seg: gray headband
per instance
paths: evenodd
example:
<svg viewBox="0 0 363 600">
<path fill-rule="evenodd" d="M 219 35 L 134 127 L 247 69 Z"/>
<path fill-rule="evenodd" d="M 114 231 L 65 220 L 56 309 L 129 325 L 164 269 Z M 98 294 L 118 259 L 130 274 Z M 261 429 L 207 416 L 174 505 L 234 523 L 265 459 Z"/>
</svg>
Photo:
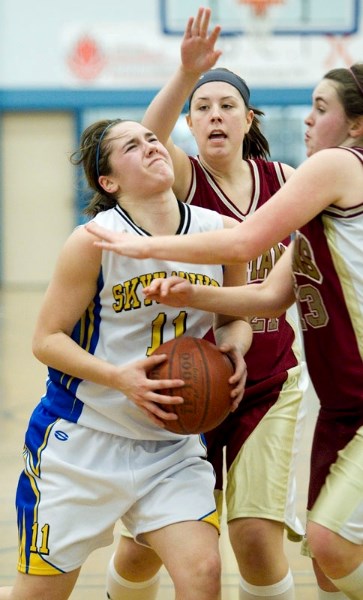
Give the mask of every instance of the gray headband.
<svg viewBox="0 0 363 600">
<path fill-rule="evenodd" d="M 200 87 L 206 83 L 210 82 L 219 81 L 225 82 L 231 85 L 237 89 L 242 97 L 247 107 L 249 107 L 250 91 L 245 81 L 240 77 L 231 71 L 227 69 L 221 68 L 215 68 L 217 69 L 212 69 L 202 74 L 192 91 L 189 98 L 189 107 L 190 109 L 191 100 L 196 90 Z"/>
</svg>

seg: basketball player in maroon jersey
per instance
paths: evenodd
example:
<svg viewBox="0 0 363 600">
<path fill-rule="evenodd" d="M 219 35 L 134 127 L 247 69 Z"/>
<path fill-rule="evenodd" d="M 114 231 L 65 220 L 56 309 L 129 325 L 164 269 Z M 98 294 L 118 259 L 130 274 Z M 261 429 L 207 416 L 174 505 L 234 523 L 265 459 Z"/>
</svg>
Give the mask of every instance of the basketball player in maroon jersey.
<svg viewBox="0 0 363 600">
<path fill-rule="evenodd" d="M 291 600 L 295 597 L 293 579 L 284 550 L 284 529 L 290 539 L 301 541 L 304 530 L 295 512 L 295 464 L 305 411 L 303 392 L 308 383 L 303 359 L 296 307 L 288 311 L 277 319 L 258 317 L 252 319 L 253 343 L 246 357 L 248 376 L 246 391 L 239 411 L 214 431 L 207 434 L 208 457 L 214 467 L 217 477 L 217 498 L 220 509 L 222 505 L 223 473 L 223 452 L 226 447 L 228 477 L 226 496 L 230 538 L 238 562 L 241 575 L 240 600 L 248 600 L 252 589 L 255 598 Z M 208 36 L 210 10 L 200 9 L 195 19 L 189 21 L 181 48 L 182 64 L 175 75 L 151 104 L 142 122 L 153 129 L 172 155 L 176 178 L 173 188 L 179 200 L 214 210 L 243 222 L 281 187 L 294 170 L 289 165 L 268 161 L 269 145 L 260 130 L 258 116 L 261 112 L 250 108 L 248 86 L 239 76 L 225 69 L 210 69 L 221 53 L 214 49 L 219 27 Z M 156 595 L 157 584 L 153 576 L 160 563 L 157 558 L 145 562 L 140 554 L 150 555 L 147 550 L 135 548 L 127 539 L 123 540 L 110 566 L 109 584 L 111 600 L 118 600 L 124 597 L 114 584 L 116 578 L 122 587 L 121 573 L 126 584 L 128 577 L 135 577 L 135 583 L 149 578 L 149 589 L 135 591 L 135 599 L 151 598 L 151 588 Z M 199 158 L 189 156 L 173 144 L 169 136 L 188 96 L 190 100 L 188 123 L 199 148 Z M 262 282 L 291 241 L 287 236 L 263 255 L 249 263 L 249 282 Z M 125 554 L 129 563 L 135 557 L 136 565 L 131 573 L 126 567 Z M 252 468 L 255 485 L 248 484 Z M 275 440 L 275 453 L 271 454 L 271 440 Z"/>
</svg>

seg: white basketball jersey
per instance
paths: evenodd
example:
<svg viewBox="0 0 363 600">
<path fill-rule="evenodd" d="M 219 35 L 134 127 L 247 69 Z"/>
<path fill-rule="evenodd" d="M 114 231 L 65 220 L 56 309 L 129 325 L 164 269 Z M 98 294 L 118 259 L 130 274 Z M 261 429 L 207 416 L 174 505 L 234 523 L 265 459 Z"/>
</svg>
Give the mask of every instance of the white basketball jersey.
<svg viewBox="0 0 363 600">
<path fill-rule="evenodd" d="M 213 314 L 187 307 L 177 308 L 169 307 L 144 298 L 142 291 L 154 278 L 176 275 L 189 279 L 193 284 L 221 286 L 223 282 L 223 270 L 221 265 L 200 265 L 149 259 L 143 260 L 121 256 L 112 252 L 103 251 L 101 268 L 95 296 L 73 331 L 71 336 L 79 345 L 90 353 L 115 365 L 124 365 L 147 357 L 162 343 L 184 334 L 202 338 L 212 326 Z M 46 394 L 42 399 L 43 404 L 55 415 L 100 430 L 136 439 L 174 439 L 180 437 L 157 426 L 131 401 L 122 392 L 69 376 L 54 369 L 49 369 L 49 377 Z M 223 218 L 211 210 L 179 203 L 181 220 L 177 235 L 181 235 L 223 228 Z M 113 231 L 126 231 L 135 236 L 149 236 L 147 232 L 137 226 L 123 209 L 117 206 L 112 209 L 99 213 L 94 220 L 101 225 Z"/>
</svg>

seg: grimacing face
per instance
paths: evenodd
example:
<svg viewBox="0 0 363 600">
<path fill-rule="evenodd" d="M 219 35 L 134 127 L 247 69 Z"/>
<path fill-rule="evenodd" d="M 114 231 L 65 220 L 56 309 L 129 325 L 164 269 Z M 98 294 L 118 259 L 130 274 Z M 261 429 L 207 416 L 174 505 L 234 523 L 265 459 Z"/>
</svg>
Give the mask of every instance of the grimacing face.
<svg viewBox="0 0 363 600">
<path fill-rule="evenodd" d="M 109 158 L 111 173 L 107 176 L 100 176 L 99 181 L 106 191 L 114 194 L 119 192 L 131 194 L 150 193 L 169 188 L 174 180 L 172 161 L 167 150 L 159 141 L 155 134 L 137 122 L 125 121 L 114 126 L 107 137 L 111 147 Z"/>
</svg>

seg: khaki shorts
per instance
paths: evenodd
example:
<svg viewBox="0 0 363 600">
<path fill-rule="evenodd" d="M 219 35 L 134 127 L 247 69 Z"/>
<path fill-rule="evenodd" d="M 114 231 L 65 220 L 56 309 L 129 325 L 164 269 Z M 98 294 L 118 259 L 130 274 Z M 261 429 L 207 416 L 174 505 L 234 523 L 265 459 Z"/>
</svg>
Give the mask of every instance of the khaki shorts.
<svg viewBox="0 0 363 600">
<path fill-rule="evenodd" d="M 363 427 L 360 427 L 352 440 L 339 452 L 336 462 L 331 466 L 329 474 L 321 491 L 312 509 L 308 514 L 308 519 L 325 527 L 353 543 L 363 546 Z M 303 553 L 311 556 L 305 539 Z"/>
<path fill-rule="evenodd" d="M 296 514 L 296 481 L 295 476 L 296 464 L 306 413 L 306 400 L 302 398 L 302 387 L 301 378 L 307 378 L 306 372 L 301 375 L 299 366 L 295 369 L 290 369 L 288 379 L 284 384 L 277 401 L 267 412 L 244 443 L 227 474 L 226 499 L 228 521 L 239 518 L 264 518 L 284 523 L 289 537 L 292 541 L 301 541 L 305 530 Z M 221 508 L 221 491 L 217 497 L 217 508 Z"/>
</svg>

